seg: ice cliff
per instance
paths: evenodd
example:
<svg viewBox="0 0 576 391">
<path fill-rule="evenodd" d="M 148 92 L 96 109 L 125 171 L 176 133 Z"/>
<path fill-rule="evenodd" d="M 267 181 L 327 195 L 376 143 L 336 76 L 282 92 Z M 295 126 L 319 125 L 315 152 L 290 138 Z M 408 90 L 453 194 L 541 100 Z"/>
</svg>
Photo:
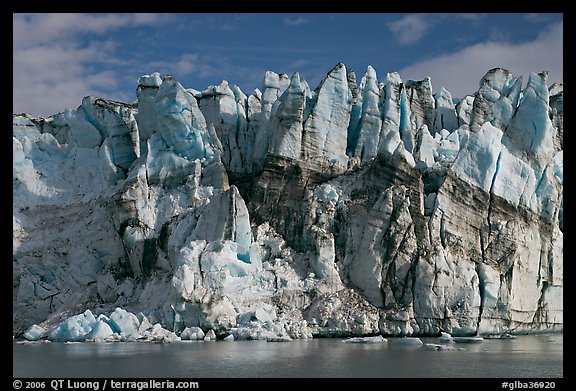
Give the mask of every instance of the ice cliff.
<svg viewBox="0 0 576 391">
<path fill-rule="evenodd" d="M 530 74 L 525 82 L 504 69 L 492 69 L 481 79 L 477 93 L 456 100 L 445 88 L 433 95 L 431 79 L 403 82 L 397 72 L 390 72 L 380 81 L 370 65 L 358 84 L 355 72 L 338 63 L 314 91 L 301 74 L 265 73 L 262 89 L 248 96 L 226 81 L 201 91 L 186 89 L 171 76 L 145 75 L 138 80 L 137 103 L 129 104 L 87 96 L 78 108 L 44 118 L 23 114 L 13 115 L 13 334 L 61 340 L 81 340 L 156 332 L 160 339 L 202 339 L 207 332 L 220 338 L 286 340 L 316 336 L 411 335 L 462 335 L 561 331 L 563 327 L 563 85 L 547 86 L 546 72 Z"/>
</svg>

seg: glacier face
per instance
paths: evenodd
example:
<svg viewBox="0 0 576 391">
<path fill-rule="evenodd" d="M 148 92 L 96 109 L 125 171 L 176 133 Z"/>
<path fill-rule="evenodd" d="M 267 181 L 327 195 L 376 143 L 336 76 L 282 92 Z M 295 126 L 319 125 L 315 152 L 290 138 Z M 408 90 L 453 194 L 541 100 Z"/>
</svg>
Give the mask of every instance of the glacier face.
<svg viewBox="0 0 576 391">
<path fill-rule="evenodd" d="M 530 74 L 522 91 L 522 79 L 499 67 L 486 73 L 476 94 L 456 100 L 445 88 L 433 95 L 431 80 L 402 82 L 399 74 L 391 71 L 381 83 L 370 65 L 358 86 L 355 72 L 338 63 L 314 91 L 302 75 L 264 74 L 263 88 L 248 96 L 226 81 L 201 91 L 186 89 L 171 76 L 145 75 L 138 80 L 136 104 L 129 104 L 87 96 L 79 107 L 44 119 L 21 113 L 13 116 L 13 332 L 30 339 L 73 340 L 163 340 L 217 338 L 281 341 L 315 336 L 412 335 L 463 335 L 560 331 L 563 327 L 563 85 L 546 86 L 546 72 Z"/>
</svg>

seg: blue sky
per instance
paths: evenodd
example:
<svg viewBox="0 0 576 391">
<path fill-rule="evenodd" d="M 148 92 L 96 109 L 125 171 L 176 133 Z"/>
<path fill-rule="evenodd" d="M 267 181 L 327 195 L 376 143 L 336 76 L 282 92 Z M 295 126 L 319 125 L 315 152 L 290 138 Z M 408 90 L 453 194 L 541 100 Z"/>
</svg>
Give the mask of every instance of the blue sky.
<svg viewBox="0 0 576 391">
<path fill-rule="evenodd" d="M 527 76 L 530 72 L 549 71 L 549 84 L 563 81 L 563 14 L 455 14 L 326 13 L 186 14 L 113 14 L 13 14 L 13 113 L 27 112 L 37 115 L 48 115 L 79 106 L 84 96 L 91 95 L 128 102 L 134 101 L 138 76 L 158 71 L 162 75 L 171 74 L 186 87 L 200 90 L 225 80 L 238 85 L 248 95 L 261 86 L 264 72 L 269 70 L 290 75 L 299 70 L 313 89 L 338 61 L 355 70 L 359 82 L 368 65 L 374 66 L 379 80 L 384 80 L 387 72 L 398 71 L 404 81 L 431 76 L 434 93 L 445 87 L 456 97 L 472 94 L 486 71 L 497 66 L 508 68 L 513 74 Z"/>
</svg>

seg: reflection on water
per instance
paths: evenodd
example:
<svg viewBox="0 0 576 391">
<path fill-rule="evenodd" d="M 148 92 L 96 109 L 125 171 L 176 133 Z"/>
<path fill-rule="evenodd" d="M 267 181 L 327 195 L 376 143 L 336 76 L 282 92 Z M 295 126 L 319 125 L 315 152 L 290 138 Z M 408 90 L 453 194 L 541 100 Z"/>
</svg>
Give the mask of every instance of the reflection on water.
<svg viewBox="0 0 576 391">
<path fill-rule="evenodd" d="M 182 377 L 186 378 L 209 377 L 520 377 L 563 377 L 563 334 L 552 335 L 523 336 L 510 340 L 489 340 L 476 344 L 455 344 L 464 350 L 444 351 L 427 351 L 421 347 L 403 346 L 392 339 L 383 344 L 346 344 L 336 339 L 299 340 L 288 343 L 269 343 L 261 341 L 212 342 L 152 343 L 14 343 L 13 348 L 13 377 Z M 439 343 L 437 338 L 421 338 L 426 343 Z"/>
</svg>

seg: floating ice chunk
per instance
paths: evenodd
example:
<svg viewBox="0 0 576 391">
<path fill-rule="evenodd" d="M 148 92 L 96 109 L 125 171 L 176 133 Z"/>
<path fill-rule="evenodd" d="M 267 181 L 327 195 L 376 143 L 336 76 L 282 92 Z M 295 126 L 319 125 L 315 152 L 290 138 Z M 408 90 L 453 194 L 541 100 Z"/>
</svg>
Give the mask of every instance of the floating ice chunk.
<svg viewBox="0 0 576 391">
<path fill-rule="evenodd" d="M 449 343 L 454 342 L 453 338 L 450 334 L 443 332 L 441 332 L 441 336 L 439 338 L 440 342 L 443 343 Z"/>
<path fill-rule="evenodd" d="M 259 322 L 252 322 L 241 327 L 231 329 L 231 331 L 234 336 L 236 340 L 259 340 L 273 342 L 281 342 L 283 341 L 276 341 L 276 339 L 281 337 L 272 331 L 267 329 Z"/>
<path fill-rule="evenodd" d="M 170 342 L 180 341 L 180 338 L 176 334 L 170 331 L 163 328 L 160 324 L 156 323 L 151 330 L 145 332 L 140 335 L 137 334 L 133 335 L 141 339 L 147 341 Z"/>
<path fill-rule="evenodd" d="M 353 343 L 370 344 L 374 344 L 386 342 L 388 341 L 383 336 L 379 335 L 380 336 L 364 337 L 356 337 L 343 340 L 344 343 Z"/>
<path fill-rule="evenodd" d="M 95 325 L 93 325 L 92 330 L 86 335 L 86 339 L 102 340 L 107 338 L 113 335 L 114 333 L 109 324 L 105 322 L 100 320 L 101 321 L 97 321 Z"/>
<path fill-rule="evenodd" d="M 401 338 L 396 338 L 393 340 L 393 344 L 399 346 L 419 346 L 423 345 L 422 339 L 421 341 L 420 338 L 414 337 L 403 337 Z"/>
<path fill-rule="evenodd" d="M 205 336 L 205 334 L 201 328 L 197 327 L 188 327 L 183 330 L 179 337 L 183 340 L 203 340 Z"/>
<path fill-rule="evenodd" d="M 60 323 L 57 327 L 50 332 L 48 339 L 52 341 L 59 341 L 63 342 L 70 341 L 83 341 L 88 333 L 92 330 L 92 327 L 96 320 L 94 316 L 90 310 L 86 310 L 84 313 L 73 316 Z"/>
<path fill-rule="evenodd" d="M 455 350 L 457 349 L 453 346 L 449 345 L 436 344 L 430 343 L 426 343 L 424 346 L 425 350 L 436 351 L 450 351 Z"/>
<path fill-rule="evenodd" d="M 211 329 L 206 333 L 204 337 L 204 341 L 216 341 L 216 335 L 214 331 L 214 330 Z"/>
<path fill-rule="evenodd" d="M 140 323 L 136 315 L 118 307 L 110 316 L 110 318 L 114 325 L 113 330 L 124 336 L 129 336 L 137 332 L 139 328 Z"/>
<path fill-rule="evenodd" d="M 517 339 L 517 336 L 507 333 L 504 333 L 500 334 L 492 334 L 486 335 L 482 338 L 487 339 Z"/>
<path fill-rule="evenodd" d="M 480 337 L 453 337 L 454 342 L 459 343 L 480 343 L 484 341 L 484 338 Z"/>
<path fill-rule="evenodd" d="M 36 341 L 43 337 L 46 331 L 41 327 L 35 324 L 33 324 L 24 335 L 25 338 L 30 341 Z"/>
</svg>

